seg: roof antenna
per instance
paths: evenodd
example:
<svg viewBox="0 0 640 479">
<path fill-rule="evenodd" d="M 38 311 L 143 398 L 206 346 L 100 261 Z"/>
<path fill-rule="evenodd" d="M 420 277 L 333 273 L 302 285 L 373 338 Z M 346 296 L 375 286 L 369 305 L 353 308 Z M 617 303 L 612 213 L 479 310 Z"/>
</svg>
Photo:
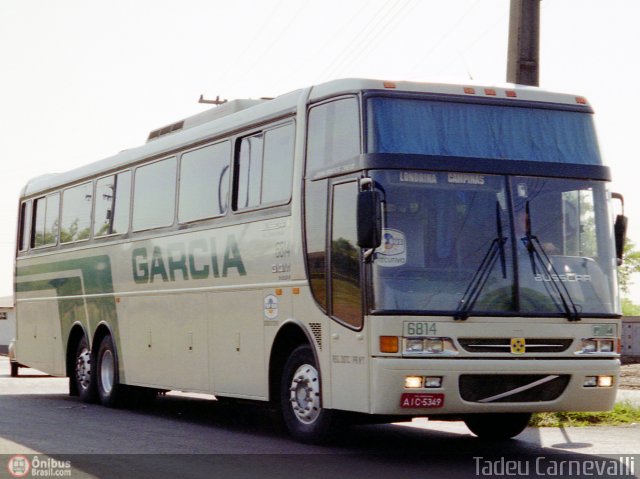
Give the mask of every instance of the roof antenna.
<svg viewBox="0 0 640 479">
<path fill-rule="evenodd" d="M 226 99 L 222 100 L 221 101 L 220 96 L 216 96 L 216 100 L 209 100 L 204 98 L 203 94 L 201 94 L 199 98 L 198 103 L 208 104 L 212 104 L 218 106 L 223 104 L 227 102 L 228 100 Z"/>
</svg>

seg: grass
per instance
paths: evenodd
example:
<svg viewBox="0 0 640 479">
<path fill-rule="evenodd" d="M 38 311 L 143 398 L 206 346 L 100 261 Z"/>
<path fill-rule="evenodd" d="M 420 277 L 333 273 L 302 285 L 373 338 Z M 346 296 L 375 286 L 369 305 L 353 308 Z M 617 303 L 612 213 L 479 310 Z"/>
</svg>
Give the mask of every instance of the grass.
<svg viewBox="0 0 640 479">
<path fill-rule="evenodd" d="M 563 412 L 535 413 L 530 421 L 529 426 L 536 427 L 576 427 L 600 425 L 607 426 L 612 426 L 625 424 L 640 423 L 640 407 L 633 405 L 628 402 L 616 403 L 612 411 L 604 412 Z"/>
</svg>

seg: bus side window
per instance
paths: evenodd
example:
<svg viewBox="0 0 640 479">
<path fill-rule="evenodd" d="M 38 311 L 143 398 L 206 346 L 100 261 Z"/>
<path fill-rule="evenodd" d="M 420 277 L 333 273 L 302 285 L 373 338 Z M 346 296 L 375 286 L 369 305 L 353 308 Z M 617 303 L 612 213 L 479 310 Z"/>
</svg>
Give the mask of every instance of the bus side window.
<svg viewBox="0 0 640 479">
<path fill-rule="evenodd" d="M 131 171 L 127 171 L 103 178 L 97 181 L 96 186 L 96 202 L 94 222 L 94 237 L 100 237 L 115 234 L 123 234 L 128 231 L 129 219 L 131 188 Z"/>
<path fill-rule="evenodd" d="M 59 217 L 60 193 L 54 193 L 35 200 L 31 234 L 31 247 L 53 246 L 57 244 L 58 237 Z"/>
<path fill-rule="evenodd" d="M 294 122 L 266 130 L 258 134 L 241 139 L 237 156 L 236 179 L 237 187 L 234 204 L 234 209 L 252 208 L 264 205 L 272 205 L 283 204 L 289 201 L 292 189 L 292 179 L 294 152 L 295 130 Z"/>
<path fill-rule="evenodd" d="M 183 154 L 181 159 L 180 174 L 179 209 L 178 216 L 180 223 L 184 223 L 224 215 L 227 209 L 228 187 L 228 174 L 230 162 L 230 141 L 226 141 L 195 150 Z"/>
<path fill-rule="evenodd" d="M 309 116 L 307 151 L 307 178 L 311 177 L 310 173 L 314 173 L 329 168 L 334 165 L 360 154 L 360 129 L 358 101 L 355 97 L 349 97 L 314 106 L 310 109 Z"/>
<path fill-rule="evenodd" d="M 60 235 L 60 243 L 68 243 L 89 239 L 90 235 L 93 192 L 93 183 L 89 182 L 64 190 L 63 194 Z"/>
<path fill-rule="evenodd" d="M 238 158 L 238 169 L 237 191 L 235 205 L 235 209 L 240 209 L 258 206 L 260 202 L 260 194 L 262 170 L 262 158 L 263 134 L 258 134 L 241 140 Z"/>
<path fill-rule="evenodd" d="M 20 216 L 18 238 L 18 251 L 27 251 L 29 244 L 29 230 L 31 214 L 31 201 L 26 201 L 21 204 L 20 212 Z"/>
<path fill-rule="evenodd" d="M 284 203 L 289 201 L 291 195 L 294 152 L 295 129 L 293 123 L 265 131 L 262 187 L 261 198 L 261 204 L 278 203 Z"/>
<path fill-rule="evenodd" d="M 169 226 L 174 223 L 177 167 L 177 161 L 174 156 L 157 162 L 138 167 L 135 172 L 132 230 L 137 231 Z"/>
</svg>

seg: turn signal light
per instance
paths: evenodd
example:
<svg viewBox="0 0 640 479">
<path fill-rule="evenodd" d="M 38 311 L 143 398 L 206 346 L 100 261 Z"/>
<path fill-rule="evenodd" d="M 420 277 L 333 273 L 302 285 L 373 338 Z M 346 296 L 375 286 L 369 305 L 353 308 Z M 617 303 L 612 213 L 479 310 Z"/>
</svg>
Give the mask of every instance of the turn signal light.
<svg viewBox="0 0 640 479">
<path fill-rule="evenodd" d="M 380 336 L 380 351 L 383 353 L 395 353 L 399 352 L 399 338 L 396 336 Z"/>
</svg>

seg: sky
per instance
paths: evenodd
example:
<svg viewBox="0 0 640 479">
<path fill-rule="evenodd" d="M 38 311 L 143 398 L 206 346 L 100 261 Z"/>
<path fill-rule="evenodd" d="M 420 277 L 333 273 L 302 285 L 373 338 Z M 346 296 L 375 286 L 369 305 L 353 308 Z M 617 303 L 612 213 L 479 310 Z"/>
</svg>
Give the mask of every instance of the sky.
<svg viewBox="0 0 640 479">
<path fill-rule="evenodd" d="M 46 173 L 66 171 L 144 143 L 150 131 L 208 108 L 197 102 L 199 97 L 229 99 L 270 97 L 332 79 L 352 77 L 463 83 L 472 80 L 490 85 L 505 82 L 510 0 L 109 0 L 0 0 L 0 151 L 3 155 L 0 209 L 0 296 L 11 295 L 17 209 L 20 189 L 31 178 Z M 634 82 L 640 78 L 640 31 L 636 24 L 640 11 L 639 0 L 542 0 L 541 5 L 540 87 L 587 96 L 595 110 L 601 150 L 614 178 L 613 190 L 625 195 L 630 237 L 640 246 L 640 191 L 635 182 L 640 91 Z M 640 287 L 633 289 L 630 298 L 640 305 Z"/>
</svg>

